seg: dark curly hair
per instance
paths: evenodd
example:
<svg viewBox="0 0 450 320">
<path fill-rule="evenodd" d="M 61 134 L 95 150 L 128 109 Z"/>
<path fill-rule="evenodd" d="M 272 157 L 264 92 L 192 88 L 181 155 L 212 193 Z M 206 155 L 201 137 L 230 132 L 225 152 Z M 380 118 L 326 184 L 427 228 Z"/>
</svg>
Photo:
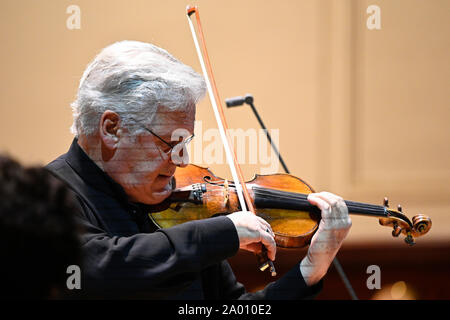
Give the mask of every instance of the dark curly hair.
<svg viewBox="0 0 450 320">
<path fill-rule="evenodd" d="M 16 161 L 6 156 L 0 155 L 0 253 L 1 257 L 0 268 L 2 288 L 0 296 L 4 298 L 46 298 L 55 297 L 56 292 L 60 292 L 60 297 L 64 297 L 64 292 L 66 288 L 67 267 L 71 265 L 80 265 L 81 253 L 75 214 L 78 210 L 77 201 L 73 193 L 60 181 L 42 167 L 33 167 L 25 168 Z"/>
</svg>

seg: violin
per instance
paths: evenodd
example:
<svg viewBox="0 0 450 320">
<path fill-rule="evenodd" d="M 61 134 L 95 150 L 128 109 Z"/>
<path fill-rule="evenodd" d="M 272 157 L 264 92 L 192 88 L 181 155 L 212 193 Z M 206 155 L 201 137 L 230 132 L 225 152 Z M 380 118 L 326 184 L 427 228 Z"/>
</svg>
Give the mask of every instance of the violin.
<svg viewBox="0 0 450 320">
<path fill-rule="evenodd" d="M 275 235 L 275 240 L 278 247 L 289 248 L 301 248 L 307 246 L 318 228 L 321 217 L 321 211 L 314 205 L 310 204 L 307 198 L 309 193 L 315 192 L 311 186 L 303 180 L 293 175 L 280 173 L 267 175 L 255 175 L 253 179 L 245 183 L 257 215 L 269 223 Z M 160 204 L 158 211 L 149 213 L 150 217 L 156 225 L 162 228 L 168 228 L 178 224 L 193 220 L 204 219 L 220 215 L 224 215 L 242 210 L 237 194 L 234 182 L 216 176 L 208 169 L 190 163 L 186 168 L 177 168 L 173 181 L 173 190 L 170 197 Z M 392 236 L 397 237 L 402 233 L 405 237 L 405 241 L 409 246 L 415 243 L 414 239 L 424 235 L 430 230 L 432 223 L 428 216 L 421 214 L 416 215 L 411 220 L 403 214 L 400 206 L 397 210 L 389 209 L 386 197 L 383 206 L 345 200 L 349 213 L 371 217 L 378 218 L 381 225 L 393 228 Z"/>
<path fill-rule="evenodd" d="M 171 196 L 162 203 L 163 211 L 148 213 L 154 223 L 163 228 L 170 227 L 179 223 L 240 211 L 250 211 L 269 222 L 274 233 L 277 246 L 288 248 L 300 248 L 307 245 L 318 228 L 321 214 L 319 209 L 308 202 L 307 195 L 315 191 L 301 179 L 289 174 L 256 175 L 252 180 L 246 182 L 232 147 L 232 141 L 229 135 L 227 124 L 207 51 L 205 39 L 198 8 L 189 6 L 186 9 L 186 15 L 207 87 L 209 96 L 233 180 L 229 181 L 216 176 L 208 169 L 193 165 L 177 169 L 173 185 L 174 189 Z M 392 236 L 397 237 L 401 234 L 405 234 L 405 241 L 410 245 L 414 244 L 414 239 L 427 233 L 431 227 L 431 218 L 421 214 L 414 216 L 411 222 L 403 213 L 401 209 L 395 210 L 389 209 L 386 198 L 384 206 L 379 206 L 351 201 L 346 201 L 349 213 L 377 217 L 381 225 L 393 227 Z M 269 268 L 272 276 L 276 275 L 275 267 L 267 255 L 267 249 L 262 245 L 262 252 L 257 255 L 260 271 Z"/>
</svg>

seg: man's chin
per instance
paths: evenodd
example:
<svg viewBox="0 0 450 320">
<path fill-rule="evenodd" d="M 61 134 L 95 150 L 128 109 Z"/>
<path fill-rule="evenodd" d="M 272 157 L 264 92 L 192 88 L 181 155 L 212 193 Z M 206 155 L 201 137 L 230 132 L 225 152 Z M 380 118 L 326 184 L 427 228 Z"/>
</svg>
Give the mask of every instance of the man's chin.
<svg viewBox="0 0 450 320">
<path fill-rule="evenodd" d="M 170 196 L 172 192 L 172 191 L 171 187 L 170 189 L 166 189 L 159 191 L 153 191 L 151 197 L 149 197 L 148 202 L 145 204 L 153 205 L 158 204 L 162 202 Z"/>
<path fill-rule="evenodd" d="M 162 202 L 170 196 L 172 192 L 172 180 L 165 182 L 167 183 L 161 183 L 164 182 L 160 180 L 145 189 L 141 189 L 139 194 L 135 194 L 134 200 L 141 203 L 150 205 L 154 205 L 158 204 Z"/>
</svg>

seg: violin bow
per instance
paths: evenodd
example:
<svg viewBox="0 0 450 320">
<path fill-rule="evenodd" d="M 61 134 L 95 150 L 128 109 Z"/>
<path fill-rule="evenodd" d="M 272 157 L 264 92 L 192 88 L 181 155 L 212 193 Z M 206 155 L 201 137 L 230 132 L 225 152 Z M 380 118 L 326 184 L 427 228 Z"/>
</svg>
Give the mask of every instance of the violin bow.
<svg viewBox="0 0 450 320">
<path fill-rule="evenodd" d="M 207 87 L 208 93 L 217 123 L 227 159 L 235 186 L 241 208 L 244 211 L 249 211 L 256 215 L 256 212 L 247 188 L 242 186 L 246 186 L 244 178 L 234 150 L 230 147 L 233 145 L 228 131 L 228 127 L 220 100 L 211 65 L 207 50 L 203 31 L 200 19 L 199 11 L 197 6 L 187 6 L 186 13 L 189 25 L 193 38 L 194 43 L 200 63 Z M 268 268 L 273 276 L 277 275 L 272 261 L 267 258 L 267 249 L 263 246 L 262 253 L 258 254 L 259 268 L 262 272 Z M 200 44 L 198 40 L 194 25 L 191 18 L 195 14 L 197 29 L 199 34 Z"/>
</svg>

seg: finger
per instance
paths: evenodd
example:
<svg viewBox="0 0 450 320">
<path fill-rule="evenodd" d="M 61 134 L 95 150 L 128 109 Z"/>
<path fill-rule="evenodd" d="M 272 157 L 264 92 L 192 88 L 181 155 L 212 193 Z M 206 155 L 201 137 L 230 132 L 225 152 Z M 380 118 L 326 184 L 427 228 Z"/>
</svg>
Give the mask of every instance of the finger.
<svg viewBox="0 0 450 320">
<path fill-rule="evenodd" d="M 276 251 L 276 243 L 274 239 L 270 233 L 266 232 L 263 230 L 262 229 L 260 233 L 261 237 L 261 241 L 264 246 L 265 246 L 268 252 L 268 258 L 273 261 L 274 259 L 275 261 Z"/>
<path fill-rule="evenodd" d="M 336 195 L 328 192 L 322 192 L 317 194 L 318 197 L 325 201 L 330 205 L 331 209 L 330 215 L 334 216 L 348 216 L 348 210 L 345 202 L 342 197 Z"/>
<path fill-rule="evenodd" d="M 256 225 L 261 228 L 265 231 L 270 233 L 272 236 L 273 237 L 275 236 L 272 230 L 271 226 L 267 221 L 260 217 L 256 215 L 251 212 L 247 211 L 246 214 L 248 214 L 250 219 L 251 223 Z"/>
<path fill-rule="evenodd" d="M 273 232 L 271 225 L 265 220 L 262 218 L 258 216 L 256 216 L 261 224 L 262 224 L 262 227 L 264 230 L 272 235 L 273 238 L 276 235 Z"/>
<path fill-rule="evenodd" d="M 339 208 L 346 207 L 346 204 L 343 198 L 339 196 L 329 192 L 322 192 L 318 194 L 319 197 L 325 200 L 330 204 L 332 208 Z"/>
<path fill-rule="evenodd" d="M 261 254 L 263 250 L 263 246 L 260 242 L 258 243 L 251 243 L 242 247 L 241 249 L 252 252 L 257 254 Z M 275 255 L 274 257 L 270 257 L 268 254 L 268 258 L 272 261 L 275 261 Z"/>
<path fill-rule="evenodd" d="M 319 197 L 317 193 L 313 193 L 308 195 L 307 200 L 312 204 L 317 206 L 322 212 L 331 210 L 330 209 L 330 206 L 328 202 Z"/>
<path fill-rule="evenodd" d="M 342 200 L 344 199 L 340 196 L 330 192 L 324 191 L 317 194 L 319 195 L 323 195 L 328 196 L 334 198 L 338 200 Z"/>
<path fill-rule="evenodd" d="M 259 241 L 258 243 L 254 242 L 256 243 L 251 243 L 244 246 L 241 248 L 244 250 L 256 253 L 258 254 L 262 252 L 262 245 Z"/>
<path fill-rule="evenodd" d="M 270 224 L 267 221 L 260 217 L 256 215 L 255 216 L 258 220 L 261 223 L 267 228 L 271 228 Z"/>
<path fill-rule="evenodd" d="M 339 197 L 331 193 L 327 192 L 319 192 L 321 193 L 317 193 L 317 196 L 328 203 L 331 207 L 337 207 L 338 204 L 342 198 Z"/>
</svg>

